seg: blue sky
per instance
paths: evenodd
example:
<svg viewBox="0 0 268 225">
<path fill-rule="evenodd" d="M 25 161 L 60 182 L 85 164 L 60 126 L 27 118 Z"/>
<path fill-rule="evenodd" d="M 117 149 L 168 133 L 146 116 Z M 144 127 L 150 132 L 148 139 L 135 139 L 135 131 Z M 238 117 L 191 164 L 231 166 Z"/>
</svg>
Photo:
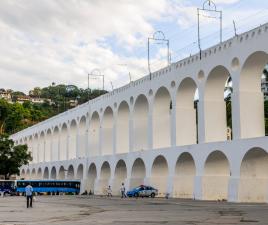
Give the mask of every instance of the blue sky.
<svg viewBox="0 0 268 225">
<path fill-rule="evenodd" d="M 132 79 L 137 79 L 147 74 L 147 38 L 160 29 L 170 41 L 171 57 L 173 62 L 195 53 L 197 49 L 197 22 L 196 7 L 202 7 L 203 1 L 191 0 L 101 0 L 57 0 L 53 1 L 33 0 L 24 1 L 20 0 L 0 1 L 0 27 L 1 31 L 0 42 L 0 71 L 1 87 L 24 91 L 26 92 L 36 86 L 45 86 L 54 83 L 74 84 L 84 88 L 87 88 L 87 73 L 98 67 L 105 76 L 105 85 L 107 90 L 111 89 L 110 82 L 117 88 L 129 82 L 128 72 L 132 74 Z M 241 33 L 256 26 L 268 22 L 268 0 L 215 0 L 218 10 L 223 10 L 223 38 L 226 39 L 234 36 L 233 19 L 236 23 L 237 32 Z M 205 17 L 201 17 L 201 27 L 202 49 L 216 44 L 219 40 L 219 21 Z M 166 64 L 166 50 L 164 45 L 151 45 L 152 57 L 152 69 L 157 70 Z M 101 87 L 101 80 L 90 80 L 90 88 L 96 88 Z"/>
</svg>

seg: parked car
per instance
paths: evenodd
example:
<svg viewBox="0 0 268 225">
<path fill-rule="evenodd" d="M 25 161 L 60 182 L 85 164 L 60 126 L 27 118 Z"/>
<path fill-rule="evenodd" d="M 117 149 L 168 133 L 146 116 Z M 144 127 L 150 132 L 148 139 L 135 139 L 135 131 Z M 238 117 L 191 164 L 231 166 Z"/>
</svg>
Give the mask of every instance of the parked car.
<svg viewBox="0 0 268 225">
<path fill-rule="evenodd" d="M 136 187 L 131 190 L 127 192 L 127 196 L 130 197 L 151 197 L 153 198 L 158 195 L 158 190 L 150 186 L 141 185 L 137 187 Z"/>
</svg>

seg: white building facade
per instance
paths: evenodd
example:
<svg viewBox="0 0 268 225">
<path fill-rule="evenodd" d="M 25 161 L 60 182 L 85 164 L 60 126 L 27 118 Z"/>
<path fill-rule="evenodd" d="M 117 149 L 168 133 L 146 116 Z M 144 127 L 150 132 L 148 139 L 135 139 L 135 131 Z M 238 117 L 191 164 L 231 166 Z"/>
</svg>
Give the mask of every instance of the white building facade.
<svg viewBox="0 0 268 225">
<path fill-rule="evenodd" d="M 122 182 L 129 188 L 142 184 L 148 184 L 157 187 L 161 196 L 167 193 L 174 197 L 213 200 L 223 199 L 236 202 L 268 202 L 268 139 L 265 134 L 263 94 L 261 90 L 261 77 L 263 69 L 268 62 L 268 23 L 203 51 L 202 57 L 198 54 L 175 63 L 152 74 L 151 78 L 147 76 L 66 112 L 12 135 L 13 140 L 18 144 L 26 143 L 33 156 L 33 162 L 21 168 L 21 177 L 32 179 L 80 179 L 84 190 L 93 191 L 97 194 L 102 194 L 109 184 L 115 194 L 119 194 L 119 189 Z M 231 96 L 232 106 L 232 140 L 227 140 L 226 105 L 224 98 L 225 82 L 231 75 L 233 91 Z M 194 97 L 197 91 L 199 98 L 198 105 L 194 108 Z"/>
</svg>

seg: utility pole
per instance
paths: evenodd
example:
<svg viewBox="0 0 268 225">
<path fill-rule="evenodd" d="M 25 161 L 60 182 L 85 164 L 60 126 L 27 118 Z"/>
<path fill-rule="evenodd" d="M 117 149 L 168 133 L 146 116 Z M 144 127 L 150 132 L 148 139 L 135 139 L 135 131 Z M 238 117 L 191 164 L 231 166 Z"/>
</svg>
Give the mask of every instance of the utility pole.
<svg viewBox="0 0 268 225">
<path fill-rule="evenodd" d="M 171 65 L 170 64 L 170 60 L 169 45 L 169 39 L 166 39 L 164 33 L 161 31 L 156 31 L 153 35 L 152 37 L 148 37 L 147 46 L 148 68 L 150 79 L 151 81 L 151 73 L 150 56 L 150 42 L 153 41 L 157 41 L 157 44 L 165 43 L 167 46 L 167 66 Z"/>
<path fill-rule="evenodd" d="M 239 36 L 237 34 L 236 24 L 234 20 L 233 19 L 234 32 L 235 36 Z"/>
<path fill-rule="evenodd" d="M 89 80 L 91 76 L 91 80 L 92 79 L 102 78 L 102 89 L 104 92 L 104 74 L 101 74 L 101 71 L 98 69 L 94 69 L 91 71 L 92 72 L 88 74 L 88 92 L 89 90 Z M 89 94 L 88 97 L 89 99 Z"/>
<path fill-rule="evenodd" d="M 200 28 L 200 16 L 214 19 L 219 19 L 220 23 L 220 43 L 222 43 L 222 12 L 221 10 L 217 10 L 216 4 L 211 0 L 206 0 L 203 4 L 202 8 L 197 8 L 197 12 L 198 26 L 198 46 L 200 53 L 200 60 L 201 58 L 201 50 L 202 52 L 201 45 Z M 218 17 L 214 16 L 208 16 L 200 14 L 203 12 L 212 13 L 216 13 L 220 15 Z"/>
</svg>

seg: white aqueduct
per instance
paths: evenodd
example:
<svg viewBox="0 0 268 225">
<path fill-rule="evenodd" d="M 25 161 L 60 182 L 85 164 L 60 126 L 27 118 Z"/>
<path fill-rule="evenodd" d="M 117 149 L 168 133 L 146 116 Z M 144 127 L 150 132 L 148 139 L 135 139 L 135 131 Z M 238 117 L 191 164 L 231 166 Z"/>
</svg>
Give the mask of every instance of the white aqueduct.
<svg viewBox="0 0 268 225">
<path fill-rule="evenodd" d="M 81 179 L 83 190 L 91 190 L 100 195 L 109 183 L 114 193 L 119 193 L 120 182 L 125 182 L 127 189 L 140 184 L 149 184 L 158 187 L 160 194 L 170 193 L 173 197 L 209 200 L 224 199 L 236 202 L 268 202 L 268 137 L 265 137 L 263 93 L 261 91 L 261 74 L 268 61 L 268 23 L 203 51 L 201 59 L 199 55 L 194 55 L 175 63 L 152 74 L 151 79 L 147 76 L 52 118 L 12 135 L 13 140 L 18 144 L 27 144 L 33 156 L 33 162 L 21 168 L 21 177 L 33 179 Z M 232 80 L 233 91 L 231 95 L 232 109 L 232 140 L 227 140 L 226 105 L 224 98 L 224 88 L 229 75 Z M 198 106 L 194 108 L 194 97 L 197 91 L 199 97 Z"/>
</svg>

